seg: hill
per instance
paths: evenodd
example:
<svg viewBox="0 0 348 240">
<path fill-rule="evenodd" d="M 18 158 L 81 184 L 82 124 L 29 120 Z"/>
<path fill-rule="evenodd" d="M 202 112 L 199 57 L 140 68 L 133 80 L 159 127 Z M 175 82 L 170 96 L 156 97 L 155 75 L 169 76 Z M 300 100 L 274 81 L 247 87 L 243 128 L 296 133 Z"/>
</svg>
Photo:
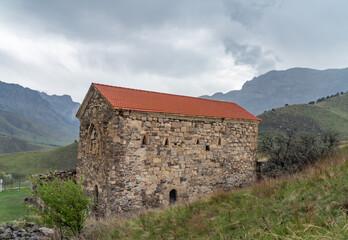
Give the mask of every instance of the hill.
<svg viewBox="0 0 348 240">
<path fill-rule="evenodd" d="M 26 175 L 26 176 L 34 174 L 43 173 L 53 170 L 67 170 L 76 168 L 77 160 L 77 149 L 78 143 L 74 143 L 64 147 L 57 148 L 49 151 L 41 151 L 21 153 L 16 153 L 4 155 L 0 155 L 0 171 L 4 171 L 8 173 L 20 175 Z"/>
<path fill-rule="evenodd" d="M 53 146 L 63 146 L 71 143 L 78 138 L 78 131 L 79 123 L 75 116 L 80 104 L 72 101 L 71 97 L 67 95 L 60 96 L 54 95 L 50 95 L 27 88 L 25 88 L 17 84 L 11 84 L 0 82 L 0 135 L 11 137 L 27 142 L 33 145 L 39 144 L 41 148 L 50 148 Z M 12 150 L 10 146 L 14 141 L 10 141 L 7 145 L 7 152 L 22 151 L 14 145 Z M 3 143 L 7 139 L 3 139 Z"/>
<path fill-rule="evenodd" d="M 282 71 L 271 71 L 258 77 L 256 77 L 244 84 L 241 90 L 236 90 L 225 93 L 216 93 L 211 96 L 201 96 L 204 98 L 234 102 L 240 105 L 252 113 L 256 115 L 260 114 L 266 110 L 283 106 L 286 104 L 303 104 L 321 97 L 334 94 L 338 92 L 348 92 L 348 68 L 341 69 L 318 70 L 303 68 L 293 68 Z"/>
<path fill-rule="evenodd" d="M 333 130 L 340 133 L 340 140 L 348 140 L 348 92 L 339 96 L 331 98 L 317 104 L 305 104 L 291 105 L 271 110 L 264 113 L 258 116 L 262 121 L 259 126 L 259 132 L 272 131 L 284 131 L 287 129 L 297 129 L 297 131 L 306 132 L 321 132 L 329 130 Z"/>
<path fill-rule="evenodd" d="M 348 239 L 347 222 L 348 201 L 346 195 L 348 183 L 347 173 L 348 169 L 348 150 L 346 146 L 341 153 L 325 162 L 319 163 L 301 173 L 279 179 L 267 180 L 257 183 L 251 187 L 228 193 L 221 192 L 201 200 L 172 207 L 166 210 L 158 211 L 152 211 L 138 215 L 135 219 L 109 218 L 103 221 L 90 221 L 85 234 L 85 239 L 213 239 Z"/>
<path fill-rule="evenodd" d="M 43 147 L 29 143 L 23 140 L 11 137 L 1 136 L 0 137 L 0 154 L 17 152 L 21 152 L 37 150 L 42 149 Z"/>
</svg>

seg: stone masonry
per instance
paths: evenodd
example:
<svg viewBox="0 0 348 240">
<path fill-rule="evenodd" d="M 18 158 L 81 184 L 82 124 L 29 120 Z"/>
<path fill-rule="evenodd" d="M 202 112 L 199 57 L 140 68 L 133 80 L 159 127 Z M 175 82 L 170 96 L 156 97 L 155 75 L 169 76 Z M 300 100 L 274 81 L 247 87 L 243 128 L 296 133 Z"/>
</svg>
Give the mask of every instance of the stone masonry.
<svg viewBox="0 0 348 240">
<path fill-rule="evenodd" d="M 227 190 L 249 184 L 256 179 L 256 160 L 258 121 L 254 120 L 196 116 L 165 113 L 147 112 L 117 109 L 113 108 L 105 97 L 92 85 L 77 116 L 80 120 L 80 136 L 78 158 L 77 174 L 83 176 L 85 190 L 94 200 L 96 204 L 95 210 L 97 215 L 106 216 L 140 211 L 149 208 L 160 208 L 165 207 L 175 202 L 183 203 L 205 196 L 220 189 Z"/>
</svg>

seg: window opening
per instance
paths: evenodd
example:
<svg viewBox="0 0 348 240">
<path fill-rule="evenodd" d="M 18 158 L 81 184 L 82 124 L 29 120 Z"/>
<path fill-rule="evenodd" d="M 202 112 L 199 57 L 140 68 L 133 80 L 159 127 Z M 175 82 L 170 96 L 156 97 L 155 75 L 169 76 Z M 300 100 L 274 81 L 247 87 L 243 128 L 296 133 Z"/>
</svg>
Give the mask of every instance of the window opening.
<svg viewBox="0 0 348 240">
<path fill-rule="evenodd" d="M 206 145 L 206 151 L 210 151 L 210 146 L 208 145 Z"/>
<path fill-rule="evenodd" d="M 98 208 L 98 202 L 99 196 L 98 187 L 99 186 L 95 185 L 94 194 L 94 204 L 93 208 L 95 212 Z"/>
<path fill-rule="evenodd" d="M 86 150 L 85 148 L 86 153 L 89 153 L 95 155 L 100 155 L 101 157 L 102 152 L 102 148 L 101 143 L 102 145 L 100 133 L 101 132 L 97 131 L 97 130 L 93 123 L 92 122 L 89 126 L 88 131 L 88 135 L 86 143 Z"/>
<path fill-rule="evenodd" d="M 169 194 L 169 202 L 170 204 L 174 204 L 177 200 L 177 191 L 174 189 L 172 189 Z"/>
<path fill-rule="evenodd" d="M 169 144 L 169 139 L 167 138 L 166 137 L 164 145 L 168 146 Z"/>
<path fill-rule="evenodd" d="M 196 141 L 197 146 L 198 145 L 200 144 L 200 140 L 198 138 Z"/>
<path fill-rule="evenodd" d="M 221 146 L 222 144 L 222 140 L 220 136 L 218 140 L 218 145 Z"/>
<path fill-rule="evenodd" d="M 144 135 L 142 142 L 143 145 L 148 145 L 149 143 L 149 136 L 148 135 Z"/>
</svg>

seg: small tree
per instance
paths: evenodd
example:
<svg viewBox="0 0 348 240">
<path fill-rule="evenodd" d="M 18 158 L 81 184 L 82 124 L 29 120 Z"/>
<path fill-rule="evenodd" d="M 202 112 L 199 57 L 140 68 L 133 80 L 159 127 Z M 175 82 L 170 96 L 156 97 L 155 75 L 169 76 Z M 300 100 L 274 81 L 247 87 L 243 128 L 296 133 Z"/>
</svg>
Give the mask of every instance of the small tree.
<svg viewBox="0 0 348 240">
<path fill-rule="evenodd" d="M 293 173 L 310 164 L 312 164 L 321 159 L 331 154 L 334 150 L 338 142 L 338 134 L 332 131 L 327 131 L 319 135 L 308 133 L 296 133 L 295 130 L 289 130 L 285 133 L 275 132 L 269 132 L 260 134 L 259 143 L 259 147 L 258 149 L 260 154 L 269 160 L 263 164 L 263 175 L 274 177 L 286 173 Z"/>
<path fill-rule="evenodd" d="M 65 233 L 76 236 L 80 235 L 83 228 L 83 224 L 88 215 L 90 207 L 90 202 L 87 196 L 83 191 L 82 186 L 82 179 L 76 183 L 70 179 L 61 180 L 55 177 L 51 180 L 34 179 L 33 184 L 36 188 L 32 191 L 32 195 L 37 198 L 41 199 L 44 204 L 44 209 L 36 209 L 36 212 L 41 216 L 41 220 L 47 225 L 52 227 L 54 226 L 60 229 L 62 235 Z"/>
</svg>

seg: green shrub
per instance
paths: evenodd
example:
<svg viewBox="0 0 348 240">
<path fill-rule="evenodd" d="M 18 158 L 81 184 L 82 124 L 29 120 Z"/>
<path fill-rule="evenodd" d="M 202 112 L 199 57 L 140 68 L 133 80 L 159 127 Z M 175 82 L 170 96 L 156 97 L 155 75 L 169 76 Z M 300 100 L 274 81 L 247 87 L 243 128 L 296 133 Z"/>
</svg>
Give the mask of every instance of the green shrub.
<svg viewBox="0 0 348 240">
<path fill-rule="evenodd" d="M 277 132 L 268 132 L 260 134 L 258 152 L 269 160 L 262 165 L 262 175 L 270 177 L 276 177 L 285 173 L 294 173 L 315 162 L 332 154 L 338 142 L 338 134 L 331 131 L 325 132 L 320 135 L 309 133 L 298 133 L 290 130 L 285 133 Z"/>
<path fill-rule="evenodd" d="M 78 236 L 82 232 L 84 222 L 88 215 L 90 208 L 90 202 L 87 196 L 83 191 L 82 186 L 82 179 L 76 183 L 70 179 L 61 180 L 54 176 L 53 180 L 48 181 L 37 179 L 32 180 L 35 188 L 32 192 L 33 197 L 41 199 L 45 207 L 42 209 L 36 209 L 36 212 L 40 215 L 42 222 L 51 227 L 57 227 L 61 232 L 63 234 Z"/>
</svg>

